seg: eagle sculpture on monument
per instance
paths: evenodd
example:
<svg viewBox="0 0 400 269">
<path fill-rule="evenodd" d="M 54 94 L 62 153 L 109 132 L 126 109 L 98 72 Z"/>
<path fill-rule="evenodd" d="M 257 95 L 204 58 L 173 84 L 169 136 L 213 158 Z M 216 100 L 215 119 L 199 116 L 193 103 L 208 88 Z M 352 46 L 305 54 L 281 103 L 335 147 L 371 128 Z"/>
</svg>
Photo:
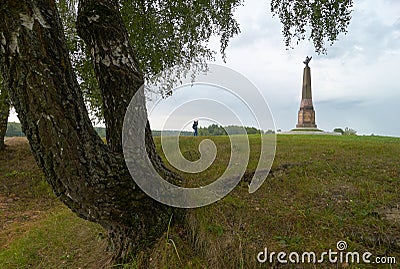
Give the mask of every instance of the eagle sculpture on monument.
<svg viewBox="0 0 400 269">
<path fill-rule="evenodd" d="M 304 60 L 303 62 L 308 68 L 308 65 L 312 58 L 312 56 L 310 57 L 306 56 L 305 62 Z"/>
</svg>

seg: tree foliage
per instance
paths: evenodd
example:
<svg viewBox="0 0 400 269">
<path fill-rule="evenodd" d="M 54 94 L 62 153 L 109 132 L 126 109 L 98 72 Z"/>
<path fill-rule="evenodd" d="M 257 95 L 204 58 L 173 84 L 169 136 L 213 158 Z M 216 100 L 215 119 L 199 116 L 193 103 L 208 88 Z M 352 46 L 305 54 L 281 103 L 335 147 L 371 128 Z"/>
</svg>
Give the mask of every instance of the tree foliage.
<svg viewBox="0 0 400 269">
<path fill-rule="evenodd" d="M 5 134 L 5 136 L 10 137 L 24 137 L 25 135 L 22 130 L 21 123 L 13 122 L 8 122 L 7 126 L 7 130 Z M 106 136 L 106 132 L 104 127 L 94 127 L 94 128 L 97 133 L 101 138 L 105 138 Z"/>
<path fill-rule="evenodd" d="M 234 10 L 241 4 L 242 0 L 188 0 L 184 1 L 180 0 L 152 0 L 148 1 L 126 0 L 121 0 L 121 12 L 129 33 L 131 42 L 136 51 L 140 66 L 147 78 L 176 65 L 183 67 L 193 63 L 202 64 L 214 58 L 215 52 L 208 48 L 208 44 L 212 36 L 220 36 L 220 51 L 224 58 L 229 39 L 239 33 L 239 26 L 233 15 Z"/>
<path fill-rule="evenodd" d="M 347 127 L 346 127 L 344 131 L 343 135 L 356 135 L 357 133 L 357 131 L 351 128 Z"/>
<path fill-rule="evenodd" d="M 239 25 L 233 15 L 235 10 L 242 4 L 242 0 L 210 0 L 204 1 L 192 0 L 188 1 L 162 0 L 120 0 L 120 10 L 129 34 L 130 42 L 135 50 L 137 59 L 145 78 L 148 79 L 170 68 L 178 66 L 173 75 L 182 76 L 181 70 L 190 65 L 195 65 L 202 71 L 205 67 L 207 62 L 215 59 L 216 52 L 207 47 L 212 36 L 219 36 L 220 42 L 220 54 L 226 59 L 226 49 L 230 39 L 240 32 Z M 351 16 L 353 0 L 271 0 L 271 10 L 274 16 L 278 16 L 283 26 L 282 31 L 286 47 L 292 47 L 293 39 L 297 42 L 306 39 L 307 31 L 317 53 L 326 53 L 326 42 L 332 45 L 340 33 L 346 33 Z M 78 0 L 58 0 L 58 6 L 64 25 L 73 64 L 79 79 L 86 103 L 95 118 L 102 119 L 103 115 L 102 101 L 89 53 L 81 39 L 77 35 L 75 25 Z M 170 74 L 163 74 L 162 79 L 166 81 L 172 79 Z M 162 89 L 157 93 L 167 97 L 170 93 Z"/>
<path fill-rule="evenodd" d="M 77 76 L 83 95 L 85 102 L 91 113 L 93 122 L 97 122 L 103 119 L 102 97 L 99 88 L 94 72 L 93 64 L 90 57 L 90 52 L 87 50 L 84 42 L 78 35 L 76 27 L 77 13 L 77 8 L 78 0 L 58 0 L 57 5 L 60 16 L 63 22 L 64 30 L 66 37 L 67 44 L 70 54 L 71 62 Z"/>
<path fill-rule="evenodd" d="M 232 134 L 243 134 L 243 128 L 240 126 L 231 125 L 227 126 L 224 127 L 216 124 L 212 124 L 207 127 L 200 127 L 198 130 L 198 134 L 201 136 L 214 136 L 227 135 L 227 133 Z M 244 127 L 245 130 L 247 134 L 260 134 L 264 132 L 253 127 Z"/>
<path fill-rule="evenodd" d="M 214 59 L 216 52 L 208 48 L 208 44 L 212 36 L 216 35 L 220 37 L 220 51 L 224 60 L 226 56 L 225 51 L 231 38 L 240 32 L 239 25 L 232 14 L 242 4 L 242 0 L 179 1 L 167 0 L 152 0 L 148 1 L 136 0 L 120 0 L 120 9 L 139 63 L 145 77 L 149 78 L 173 66 L 185 67 L 193 63 L 204 66 L 206 62 Z M 331 44 L 337 39 L 339 34 L 347 32 L 347 27 L 350 22 L 353 3 L 353 0 L 271 0 L 271 10 L 274 16 L 278 16 L 283 26 L 282 31 L 286 47 L 292 47 L 293 39 L 298 43 L 306 38 L 307 32 L 309 32 L 308 39 L 313 41 L 317 53 L 326 53 L 326 42 Z M 78 0 L 57 0 L 57 4 L 62 20 L 72 63 L 77 75 L 86 103 L 92 115 L 92 120 L 97 122 L 103 118 L 102 98 L 97 81 L 94 74 L 92 61 L 84 43 L 79 37 L 76 30 L 76 24 Z M 159 93 L 169 95 L 163 91 Z"/>
<path fill-rule="evenodd" d="M 344 130 L 341 128 L 336 128 L 332 131 L 338 133 L 339 133 L 343 135 L 344 134 Z"/>
<path fill-rule="evenodd" d="M 271 0 L 271 10 L 274 16 L 278 16 L 283 26 L 282 31 L 286 47 L 291 47 L 293 38 L 298 43 L 309 35 L 307 39 L 312 41 L 317 53 L 326 53 L 326 43 L 332 45 L 337 40 L 339 33 L 347 33 L 347 29 L 351 19 L 351 15 L 353 4 L 353 0 Z"/>
<path fill-rule="evenodd" d="M 22 130 L 21 125 L 20 123 L 14 122 L 8 122 L 7 127 L 6 136 L 9 137 L 21 137 L 25 136 L 25 135 Z"/>
<path fill-rule="evenodd" d="M 239 33 L 239 26 L 233 15 L 234 10 L 241 4 L 242 0 L 223 0 L 201 1 L 192 0 L 188 1 L 158 0 L 143 1 L 135 0 L 120 0 L 120 10 L 128 32 L 130 41 L 135 51 L 137 60 L 145 78 L 148 79 L 172 67 L 176 67 L 174 75 L 183 76 L 182 70 L 190 65 L 194 65 L 201 70 L 205 69 L 206 62 L 214 60 L 216 53 L 207 46 L 212 36 L 219 36 L 221 56 L 225 59 L 225 50 L 231 37 Z M 72 62 L 82 89 L 88 108 L 97 119 L 103 119 L 102 97 L 93 70 L 93 65 L 90 59 L 90 53 L 76 32 L 77 0 L 58 0 L 58 8 L 63 21 Z M 171 79 L 170 74 L 163 74 L 162 81 L 167 81 Z M 166 96 L 171 93 L 160 90 L 159 94 Z"/>
</svg>

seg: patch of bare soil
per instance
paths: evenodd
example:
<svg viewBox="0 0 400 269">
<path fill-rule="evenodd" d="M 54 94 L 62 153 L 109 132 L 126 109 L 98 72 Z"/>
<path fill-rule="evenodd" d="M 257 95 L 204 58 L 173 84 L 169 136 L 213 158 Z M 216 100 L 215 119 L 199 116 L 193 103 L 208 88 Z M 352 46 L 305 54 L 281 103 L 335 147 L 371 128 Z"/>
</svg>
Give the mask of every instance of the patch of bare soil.
<svg viewBox="0 0 400 269">
<path fill-rule="evenodd" d="M 400 207 L 398 204 L 396 207 L 383 209 L 382 212 L 383 218 L 390 222 L 396 223 L 400 224 Z"/>
</svg>

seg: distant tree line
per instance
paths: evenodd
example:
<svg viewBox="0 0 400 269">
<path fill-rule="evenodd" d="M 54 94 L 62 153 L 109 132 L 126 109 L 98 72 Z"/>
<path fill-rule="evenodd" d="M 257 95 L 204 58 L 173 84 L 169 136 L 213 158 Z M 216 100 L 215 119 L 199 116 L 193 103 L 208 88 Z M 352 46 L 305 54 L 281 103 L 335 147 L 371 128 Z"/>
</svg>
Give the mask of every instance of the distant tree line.
<svg viewBox="0 0 400 269">
<path fill-rule="evenodd" d="M 6 137 L 24 137 L 25 135 L 23 131 L 22 132 L 21 124 L 16 122 L 8 122 L 7 126 Z M 99 134 L 100 137 L 106 137 L 106 129 L 103 127 L 94 127 L 95 131 Z"/>
<path fill-rule="evenodd" d="M 198 132 L 199 136 L 214 136 L 227 135 L 227 131 L 231 134 L 243 134 L 243 127 L 239 126 L 236 126 L 232 125 L 224 127 L 216 124 L 213 124 L 207 127 L 199 127 Z M 261 130 L 257 129 L 253 127 L 244 127 L 247 134 L 260 134 L 265 133 Z"/>
<path fill-rule="evenodd" d="M 356 135 L 357 133 L 357 131 L 348 127 L 346 127 L 344 131 L 342 128 L 336 128 L 335 127 L 334 132 L 341 133 L 343 135 Z"/>
<path fill-rule="evenodd" d="M 213 124 L 207 127 L 199 127 L 198 132 L 199 136 L 214 136 L 227 135 L 227 129 L 230 134 L 242 134 L 242 127 L 232 125 L 224 127 L 216 124 Z M 9 137 L 21 137 L 25 136 L 21 128 L 21 124 L 14 122 L 9 122 L 7 127 L 6 136 Z M 169 130 L 163 131 L 164 135 L 171 136 L 175 135 L 186 136 L 192 136 L 194 132 L 186 131 L 182 131 Z M 263 131 L 252 127 L 244 127 L 248 135 L 249 134 L 259 134 L 264 133 Z M 101 138 L 106 137 L 106 129 L 103 127 L 94 127 L 94 128 Z M 153 136 L 161 136 L 161 130 L 152 130 Z M 271 129 L 265 132 L 266 134 L 275 133 Z"/>
<path fill-rule="evenodd" d="M 16 137 L 14 136 L 21 137 L 26 135 L 22 132 L 21 125 L 20 123 L 12 122 L 8 122 L 7 126 L 6 135 L 4 136 L 9 137 Z"/>
<path fill-rule="evenodd" d="M 199 136 L 214 136 L 227 135 L 227 129 L 232 134 L 242 134 L 242 127 L 232 125 L 224 127 L 216 124 L 213 124 L 207 127 L 199 127 L 198 132 Z M 7 126 L 6 137 L 24 137 L 25 135 L 22 130 L 20 123 L 13 122 L 9 122 Z M 168 130 L 164 131 L 164 135 L 171 136 L 175 135 L 186 136 L 192 136 L 194 132 L 186 131 L 182 131 Z M 263 131 L 252 127 L 244 127 L 248 135 L 249 134 L 260 134 L 262 133 L 271 134 L 275 132 L 272 130 Z M 356 135 L 357 131 L 348 127 L 343 130 L 342 128 L 335 128 L 334 132 L 340 133 L 343 135 Z M 101 138 L 106 137 L 106 129 L 103 127 L 94 127 L 94 128 Z M 153 136 L 161 136 L 161 130 L 152 130 Z"/>
<path fill-rule="evenodd" d="M 106 136 L 106 128 L 102 127 L 94 127 L 95 131 L 97 132 L 100 137 L 105 138 Z"/>
<path fill-rule="evenodd" d="M 193 132 L 185 131 L 168 130 L 164 130 L 163 133 L 164 136 L 178 136 L 176 135 L 183 136 L 193 136 Z M 155 136 L 161 136 L 161 132 L 163 131 L 157 130 L 152 130 L 152 135 Z"/>
</svg>

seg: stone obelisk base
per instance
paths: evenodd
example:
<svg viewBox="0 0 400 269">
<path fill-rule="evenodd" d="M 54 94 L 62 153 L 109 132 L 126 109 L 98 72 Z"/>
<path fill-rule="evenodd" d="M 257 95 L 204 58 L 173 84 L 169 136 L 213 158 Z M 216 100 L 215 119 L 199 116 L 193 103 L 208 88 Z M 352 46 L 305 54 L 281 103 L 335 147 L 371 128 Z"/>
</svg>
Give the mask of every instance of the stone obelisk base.
<svg viewBox="0 0 400 269">
<path fill-rule="evenodd" d="M 291 130 L 293 132 L 297 132 L 295 131 L 302 132 L 323 132 L 322 130 L 318 129 L 316 124 L 315 123 L 315 112 L 313 106 L 302 105 L 298 113 L 298 123 L 296 126 L 296 128 Z M 302 104 L 307 99 L 303 99 L 303 100 Z"/>
<path fill-rule="evenodd" d="M 298 124 L 295 126 L 298 128 L 316 128 L 317 126 L 315 122 L 315 113 L 311 99 L 303 99 L 298 113 Z"/>
</svg>

